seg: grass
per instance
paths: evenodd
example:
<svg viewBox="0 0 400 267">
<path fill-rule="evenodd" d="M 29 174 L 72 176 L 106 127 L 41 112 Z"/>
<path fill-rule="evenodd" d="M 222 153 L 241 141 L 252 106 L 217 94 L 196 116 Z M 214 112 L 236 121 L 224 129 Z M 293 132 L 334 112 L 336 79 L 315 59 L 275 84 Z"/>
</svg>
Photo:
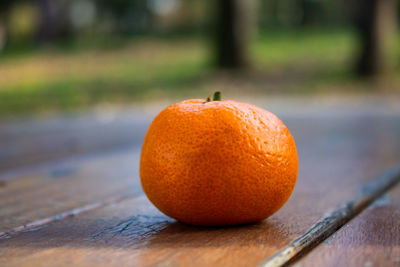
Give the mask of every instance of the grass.
<svg viewBox="0 0 400 267">
<path fill-rule="evenodd" d="M 276 33 L 260 37 L 258 41 L 254 43 L 253 51 L 264 67 L 280 67 L 284 64 L 288 64 L 292 62 L 307 61 L 324 61 L 324 63 L 330 64 L 336 62 L 340 62 L 354 52 L 355 41 L 351 33 L 346 31 L 330 31 L 326 32 L 316 31 L 301 31 L 303 32 L 283 33 Z"/>
<path fill-rule="evenodd" d="M 334 84 L 348 83 L 352 78 L 348 71 L 350 62 L 355 50 L 355 43 L 350 32 L 338 31 L 336 32 L 293 32 L 265 34 L 253 42 L 251 49 L 254 67 L 251 71 L 238 74 L 220 73 L 213 71 L 209 46 L 204 40 L 194 39 L 182 39 L 162 40 L 153 38 L 143 39 L 135 39 L 113 49 L 89 48 L 65 51 L 61 49 L 41 50 L 26 53 L 21 56 L 4 56 L 0 58 L 0 115 L 14 115 L 35 112 L 72 110 L 95 105 L 99 103 L 126 103 L 170 96 L 204 96 L 215 89 L 242 90 L 244 86 L 251 92 L 265 92 L 294 93 L 315 92 Z"/>
<path fill-rule="evenodd" d="M 110 51 L 98 50 L 80 51 L 74 54 L 59 52 L 42 52 L 13 60 L 8 60 L 0 66 L 0 114 L 21 113 L 33 111 L 74 109 L 106 101 L 110 102 L 136 100 L 142 100 L 149 92 L 157 90 L 165 90 L 172 91 L 184 89 L 186 84 L 194 81 L 207 72 L 207 62 L 204 48 L 198 43 L 191 41 L 178 41 L 162 42 L 151 40 L 138 40 L 127 46 L 119 49 Z"/>
</svg>

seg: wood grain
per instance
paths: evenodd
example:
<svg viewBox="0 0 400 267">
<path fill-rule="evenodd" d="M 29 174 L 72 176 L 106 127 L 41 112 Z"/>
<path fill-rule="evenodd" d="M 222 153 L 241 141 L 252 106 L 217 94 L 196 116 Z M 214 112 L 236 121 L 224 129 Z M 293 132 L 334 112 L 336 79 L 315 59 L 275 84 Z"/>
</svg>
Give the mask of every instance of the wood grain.
<svg viewBox="0 0 400 267">
<path fill-rule="evenodd" d="M 30 227 L 30 223 L 37 226 L 38 220 L 43 222 L 55 216 L 59 218 L 60 214 L 87 205 L 91 205 L 112 197 L 116 199 L 137 195 L 141 192 L 138 175 L 139 149 L 134 149 L 104 154 L 100 156 L 87 158 L 81 157 L 79 161 L 68 161 L 53 165 L 46 168 L 25 173 L 12 179 L 4 181 L 4 186 L 0 188 L 0 229 L 1 235 Z"/>
<path fill-rule="evenodd" d="M 189 226 L 178 223 L 161 214 L 142 196 L 111 204 L 73 217 L 69 216 L 60 221 L 44 225 L 0 240 L 0 266 L 68 266 L 72 265 L 83 266 L 91 265 L 112 266 L 130 265 L 141 266 L 161 265 L 186 266 L 190 265 L 203 266 L 249 266 L 258 264 L 286 246 L 293 240 L 304 233 L 330 210 L 334 210 L 361 194 L 361 187 L 375 178 L 384 170 L 394 166 L 400 159 L 400 145 L 397 141 L 400 131 L 400 117 L 385 118 L 369 116 L 365 117 L 352 117 L 284 119 L 294 135 L 299 150 L 300 168 L 298 183 L 290 200 L 280 211 L 262 223 L 229 228 L 202 228 Z M 89 173 L 80 177 L 88 180 L 84 189 L 71 198 L 66 194 L 60 199 L 60 203 L 71 201 L 79 195 L 86 194 L 99 190 L 93 175 Z M 133 170 L 126 169 L 129 165 L 119 165 L 118 160 L 108 163 L 110 172 L 120 170 L 128 174 Z M 116 175 L 113 181 L 117 183 L 125 176 Z M 20 187 L 29 188 L 30 182 L 21 183 Z M 78 178 L 65 191 L 70 191 L 73 184 L 79 185 Z M 39 206 L 25 204 L 27 209 Z M 51 190 L 46 193 L 53 198 Z M 11 179 L 16 182 L 21 179 Z M 99 171 L 98 176 L 104 175 Z M 32 197 L 32 201 L 38 197 Z"/>
<path fill-rule="evenodd" d="M 286 247 L 269 258 L 262 265 L 263 267 L 284 266 L 288 265 L 292 263 L 319 244 L 355 217 L 362 211 L 383 194 L 395 186 L 400 182 L 400 168 L 390 171 L 389 171 L 373 182 L 366 186 L 367 190 L 358 198 L 347 203 L 342 207 L 336 210 L 322 218 L 305 233 L 292 242 Z"/>
<path fill-rule="evenodd" d="M 400 266 L 400 184 L 385 196 L 381 198 L 352 221 L 319 246 L 304 258 L 298 262 L 299 266 L 318 266 L 318 265 L 331 266 Z"/>
<path fill-rule="evenodd" d="M 258 259 L 273 251 L 273 247 L 263 245 L 271 242 L 275 245 L 283 245 L 285 241 L 285 229 L 281 227 L 279 220 L 272 220 L 257 224 L 247 226 L 224 228 L 204 228 L 194 227 L 178 223 L 161 214 L 149 203 L 144 196 L 133 200 L 129 200 L 79 216 L 79 223 L 75 223 L 75 218 L 67 219 L 36 231 L 22 233 L 16 238 L 1 241 L 0 258 L 0 264 L 8 266 L 54 265 L 57 261 L 57 266 L 66 266 L 71 264 L 81 266 L 91 265 L 95 262 L 108 266 L 127 265 L 139 266 L 144 265 L 193 265 L 210 266 L 218 263 L 236 265 L 256 264 Z M 247 255 L 254 255 L 254 258 L 248 258 Z"/>
<path fill-rule="evenodd" d="M 130 110 L 124 112 L 123 110 L 103 110 L 100 112 L 94 112 L 86 114 L 74 114 L 54 117 L 52 118 L 27 118 L 14 121 L 0 121 L 0 172 L 6 171 L 29 166 L 34 166 L 41 163 L 63 159 L 67 157 L 104 151 L 117 148 L 136 147 L 140 146 L 147 128 L 150 121 L 151 115 L 146 114 L 139 114 Z"/>
</svg>

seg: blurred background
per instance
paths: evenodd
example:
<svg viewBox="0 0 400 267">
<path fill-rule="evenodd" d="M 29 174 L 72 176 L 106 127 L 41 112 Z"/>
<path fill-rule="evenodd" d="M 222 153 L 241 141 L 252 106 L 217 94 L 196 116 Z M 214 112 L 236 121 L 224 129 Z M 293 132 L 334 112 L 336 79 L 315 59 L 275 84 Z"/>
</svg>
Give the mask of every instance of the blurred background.
<svg viewBox="0 0 400 267">
<path fill-rule="evenodd" d="M 69 255 L 95 263 L 117 263 L 106 256 L 115 250 L 116 255 L 128 255 L 127 261 L 136 263 L 164 250 L 154 264 L 179 263 L 170 248 L 184 251 L 186 262 L 192 262 L 186 256 L 186 246 L 197 251 L 194 257 L 214 250 L 223 251 L 222 256 L 207 256 L 219 263 L 229 251 L 221 245 L 232 239 L 228 249 L 243 255 L 241 248 L 252 248 L 257 254 L 272 251 L 258 236 L 259 231 L 271 233 L 274 250 L 295 238 L 324 215 L 358 196 L 359 192 L 372 192 L 363 185 L 400 163 L 400 43 L 399 26 L 400 0 L 82 0 L 0 0 L 0 242 L 21 231 L 28 233 L 10 245 L 2 245 L 0 264 L 41 263 L 41 259 L 70 259 Z M 285 211 L 264 225 L 252 227 L 247 239 L 227 236 L 236 231 L 217 232 L 213 231 L 202 241 L 203 231 L 180 227 L 145 211 L 136 200 L 141 190 L 139 183 L 139 165 L 141 146 L 148 127 L 155 116 L 168 105 L 184 99 L 205 98 L 220 90 L 223 98 L 256 104 L 274 113 L 287 125 L 295 139 L 299 157 L 299 176 L 295 191 Z M 395 238 L 398 209 L 395 197 L 384 196 L 384 213 L 368 217 L 366 221 L 345 249 L 358 249 L 360 242 L 375 254 L 372 258 L 358 257 L 364 266 L 380 255 L 394 265 L 396 258 L 375 253 L 375 248 L 383 247 L 388 251 L 399 251 L 399 241 Z M 97 214 L 70 220 L 52 228 L 51 223 L 97 208 Z M 178 242 L 181 229 L 187 241 Z M 123 215 L 130 218 L 116 224 Z M 127 254 L 120 254 L 128 248 L 134 248 Z M 377 234 L 377 239 L 363 234 Z M 141 209 L 139 216 L 130 217 Z M 31 258 L 20 258 L 30 253 Z"/>
<path fill-rule="evenodd" d="M 354 95 L 397 96 L 400 86 L 400 44 L 398 30 L 399 1 L 395 0 L 221 0 L 215 1 L 179 0 L 0 0 L 0 116 L 15 116 L 80 110 L 95 107 L 140 104 L 158 101 L 168 102 L 184 98 L 203 98 L 220 89 L 226 97 L 261 97 L 288 96 L 309 98 L 318 95 L 340 96 L 341 100 Z"/>
<path fill-rule="evenodd" d="M 275 237 L 291 240 L 286 233 L 301 233 L 299 221 L 303 218 L 313 223 L 328 210 L 335 210 L 338 203 L 346 203 L 364 190 L 361 186 L 400 162 L 400 43 L 399 26 L 400 0 L 109 0 L 0 0 L 0 212 L 0 239 L 6 232 L 31 231 L 26 228 L 65 218 L 65 214 L 76 215 L 75 210 L 88 210 L 108 202 L 108 197 L 135 196 L 139 191 L 139 163 L 141 146 L 148 127 L 155 116 L 168 105 L 184 99 L 197 98 L 205 99 L 216 91 L 222 91 L 222 99 L 230 99 L 255 104 L 276 114 L 290 130 L 296 141 L 300 163 L 298 183 L 289 210 L 299 210 L 294 218 L 290 211 L 289 229 L 270 225 Z M 126 233 L 136 233 L 127 239 L 126 248 L 142 232 L 141 228 L 150 229 L 151 234 L 143 239 L 145 243 L 171 246 L 171 242 L 153 242 L 162 231 L 154 230 L 152 220 L 142 222 L 139 216 L 138 225 L 135 221 Z M 41 236 L 37 247 L 47 248 L 55 241 L 60 248 L 63 236 Z M 208 249 L 216 246 L 201 247 L 204 242 L 194 242 L 194 248 Z M 377 217 L 390 223 L 397 218 Z M 84 228 L 77 230 L 65 229 L 80 235 Z M 23 249 L 28 248 L 24 239 L 20 239 Z M 38 255 L 43 251 L 34 251 L 35 263 Z M 73 242 L 68 231 L 66 242 Z M 165 231 L 174 235 L 179 229 Z M 20 253 L 13 246 L 12 255 Z M 69 249 L 74 243 L 66 243 Z"/>
</svg>

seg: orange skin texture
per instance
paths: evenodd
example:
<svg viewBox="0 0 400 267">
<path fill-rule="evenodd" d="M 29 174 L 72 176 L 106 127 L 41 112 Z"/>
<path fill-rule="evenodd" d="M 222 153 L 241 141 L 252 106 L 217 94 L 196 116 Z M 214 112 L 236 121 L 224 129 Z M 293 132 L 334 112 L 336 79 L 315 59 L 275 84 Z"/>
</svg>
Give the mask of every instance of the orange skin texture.
<svg viewBox="0 0 400 267">
<path fill-rule="evenodd" d="M 231 225 L 258 222 L 267 218 L 280 209 L 289 198 L 296 184 L 298 169 L 298 160 L 295 142 L 289 131 L 280 119 L 271 113 L 254 105 L 229 100 L 205 102 L 202 98 L 179 102 L 166 108 L 151 123 L 143 143 L 140 165 L 140 174 L 142 187 L 149 200 L 161 211 L 172 218 L 188 224 L 208 226 Z"/>
</svg>

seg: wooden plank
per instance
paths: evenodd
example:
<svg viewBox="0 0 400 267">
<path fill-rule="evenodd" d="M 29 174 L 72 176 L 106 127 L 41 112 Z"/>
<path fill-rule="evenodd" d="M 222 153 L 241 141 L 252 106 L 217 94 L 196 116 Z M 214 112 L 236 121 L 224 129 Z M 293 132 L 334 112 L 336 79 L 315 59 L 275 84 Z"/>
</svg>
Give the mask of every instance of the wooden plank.
<svg viewBox="0 0 400 267">
<path fill-rule="evenodd" d="M 382 171 L 395 165 L 400 159 L 400 145 L 396 140 L 400 133 L 400 118 L 385 119 L 372 117 L 327 119 L 323 118 L 285 120 L 295 137 L 299 149 L 300 169 L 298 183 L 291 199 L 280 211 L 262 223 L 229 228 L 202 228 L 189 226 L 177 223 L 156 211 L 144 196 L 123 201 L 59 221 L 41 228 L 19 233 L 0 241 L 0 265 L 9 266 L 47 265 L 68 266 L 72 265 L 85 266 L 91 264 L 97 264 L 105 266 L 128 265 L 146 266 L 151 265 L 164 265 L 185 266 L 189 265 L 208 266 L 222 265 L 231 266 L 246 266 L 258 264 L 278 251 L 284 248 L 293 240 L 304 233 L 330 210 L 334 210 L 358 196 L 363 185 L 377 177 Z"/>
<path fill-rule="evenodd" d="M 1 241 L 0 260 L 1 265 L 8 266 L 27 266 L 48 264 L 52 266 L 56 261 L 58 266 L 74 265 L 83 266 L 96 262 L 112 266 L 123 264 L 136 266 L 147 265 L 170 265 L 180 264 L 184 266 L 191 265 L 207 265 L 215 263 L 238 265 L 255 264 L 258 258 L 262 257 L 267 253 L 273 251 L 273 247 L 262 245 L 270 243 L 278 246 L 285 242 L 284 233 L 279 221 L 274 220 L 249 226 L 222 228 L 199 228 L 177 223 L 161 214 L 149 203 L 144 196 L 136 199 L 128 201 L 86 214 L 79 216 L 79 224 L 74 224 L 75 218 L 68 219 L 37 231 L 26 232 L 16 238 Z M 254 255 L 254 259 L 246 257 L 249 253 Z"/>
<path fill-rule="evenodd" d="M 372 183 L 367 186 L 368 189 L 358 198 L 347 203 L 342 207 L 332 212 L 321 219 L 306 232 L 280 251 L 275 254 L 264 262 L 262 266 L 266 267 L 281 266 L 287 265 L 296 261 L 300 257 L 312 249 L 338 230 L 356 216 L 384 193 L 389 190 L 400 182 L 400 168 L 395 169 L 397 170 L 390 171 L 385 174 Z"/>
<path fill-rule="evenodd" d="M 32 166 L 45 162 L 58 160 L 68 157 L 90 153 L 105 151 L 112 149 L 124 147 L 139 147 L 144 137 L 145 132 L 149 124 L 151 116 L 144 114 L 138 114 L 137 112 L 116 110 L 114 111 L 108 111 L 94 112 L 87 114 L 78 114 L 67 116 L 59 116 L 51 118 L 28 118 L 15 121 L 0 121 L 0 172 L 4 172 L 10 170 L 23 167 Z"/>
<path fill-rule="evenodd" d="M 0 241 L 0 262 L 6 266 L 40 266 L 47 265 L 67 266 L 71 264 L 79 266 L 85 266 L 93 263 L 110 266 L 125 265 L 131 264 L 136 266 L 171 265 L 185 266 L 189 265 L 202 266 L 212 266 L 216 264 L 230 266 L 243 266 L 256 265 L 264 257 L 269 255 L 290 240 L 285 228 L 289 225 L 284 222 L 293 219 L 293 210 L 276 218 L 257 224 L 237 227 L 219 228 L 209 228 L 195 227 L 177 223 L 160 213 L 143 196 L 82 215 L 76 218 L 69 218 L 57 223 L 38 230 L 24 232 L 13 239 Z"/>
<path fill-rule="evenodd" d="M 381 198 L 352 221 L 298 262 L 299 266 L 392 266 L 400 266 L 400 185 L 389 192 L 389 194 Z"/>
<path fill-rule="evenodd" d="M 95 157 L 81 157 L 80 160 L 67 161 L 41 169 L 26 173 L 5 181 L 0 189 L 0 232 L 9 231 L 13 232 L 17 229 L 25 229 L 27 224 L 31 223 L 38 224 L 34 221 L 42 220 L 79 207 L 93 204 L 108 198 L 113 197 L 117 199 L 135 195 L 141 192 L 138 175 L 139 148 L 110 153 Z"/>
</svg>

